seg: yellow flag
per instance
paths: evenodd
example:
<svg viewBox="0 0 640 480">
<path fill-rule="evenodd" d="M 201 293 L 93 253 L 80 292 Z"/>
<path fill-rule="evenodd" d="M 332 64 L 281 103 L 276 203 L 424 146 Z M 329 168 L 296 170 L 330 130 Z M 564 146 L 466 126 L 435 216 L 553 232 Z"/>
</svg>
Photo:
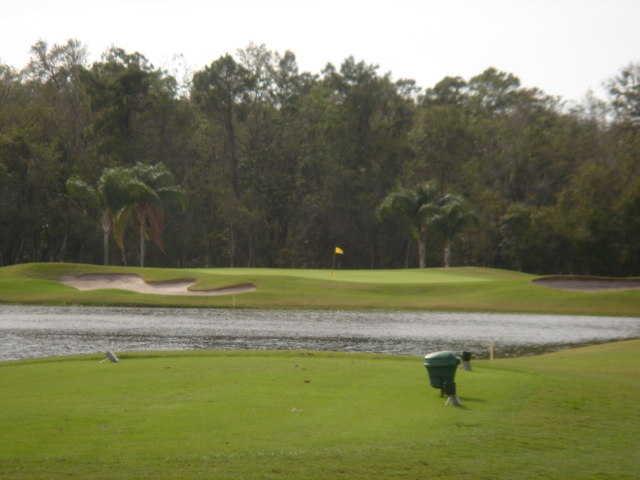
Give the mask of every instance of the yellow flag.
<svg viewBox="0 0 640 480">
<path fill-rule="evenodd" d="M 343 249 L 339 247 L 336 246 L 335 249 L 335 254 L 338 255 L 343 255 L 344 253 Z"/>
</svg>

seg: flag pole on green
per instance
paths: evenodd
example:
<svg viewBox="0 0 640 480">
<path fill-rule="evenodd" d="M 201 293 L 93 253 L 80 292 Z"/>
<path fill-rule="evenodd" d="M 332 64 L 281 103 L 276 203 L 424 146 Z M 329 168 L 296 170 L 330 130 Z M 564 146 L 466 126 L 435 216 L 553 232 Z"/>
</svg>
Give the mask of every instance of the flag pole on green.
<svg viewBox="0 0 640 480">
<path fill-rule="evenodd" d="M 342 248 L 338 246 L 335 246 L 334 251 L 334 253 L 332 259 L 332 267 L 331 276 L 334 276 L 334 273 L 336 261 L 336 256 L 339 255 L 344 255 L 344 252 Z"/>
</svg>

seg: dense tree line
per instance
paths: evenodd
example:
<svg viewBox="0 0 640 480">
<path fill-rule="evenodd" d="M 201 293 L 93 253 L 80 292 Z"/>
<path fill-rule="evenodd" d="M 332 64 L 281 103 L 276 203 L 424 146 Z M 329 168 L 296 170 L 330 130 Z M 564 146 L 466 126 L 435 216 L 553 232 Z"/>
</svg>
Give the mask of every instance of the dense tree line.
<svg viewBox="0 0 640 480">
<path fill-rule="evenodd" d="M 216 59 L 183 84 L 139 54 L 112 47 L 96 62 L 89 64 L 85 47 L 75 40 L 62 45 L 34 44 L 29 64 L 20 70 L 0 64 L 0 265 L 31 261 L 102 262 L 104 247 L 99 213 L 89 213 L 67 189 L 69 178 L 95 187 L 106 170 L 163 163 L 186 194 L 186 208 L 165 212 L 164 249 L 149 246 L 147 265 L 329 267 L 335 245 L 343 247 L 342 267 L 372 268 L 418 266 L 418 248 L 408 232 L 406 216 L 379 214 L 391 192 L 412 192 L 428 183 L 442 197 L 469 204 L 474 222 L 455 223 L 456 227 L 434 228 L 426 238 L 424 261 L 427 266 L 482 265 L 551 273 L 638 274 L 640 265 L 640 65 L 629 64 L 610 80 L 608 101 L 591 98 L 574 107 L 537 89 L 523 88 L 515 75 L 490 68 L 471 78 L 446 77 L 431 88 L 421 89 L 410 79 L 395 80 L 372 65 L 348 57 L 339 67 L 329 64 L 318 74 L 299 71 L 293 52 L 276 53 L 257 45 Z M 139 252 L 138 231 L 132 229 L 122 232 L 122 254 L 111 254 L 110 263 L 134 262 Z"/>
</svg>

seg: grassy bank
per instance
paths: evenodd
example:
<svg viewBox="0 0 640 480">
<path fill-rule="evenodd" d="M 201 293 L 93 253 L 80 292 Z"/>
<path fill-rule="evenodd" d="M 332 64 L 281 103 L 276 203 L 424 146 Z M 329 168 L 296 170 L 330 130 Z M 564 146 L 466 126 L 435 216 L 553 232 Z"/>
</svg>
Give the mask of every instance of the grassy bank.
<svg viewBox="0 0 640 480">
<path fill-rule="evenodd" d="M 458 371 L 457 380 L 464 408 L 445 407 L 436 390 L 428 387 L 421 359 L 365 355 L 275 352 L 197 353 L 126 355 L 119 365 L 98 362 L 98 358 L 82 357 L 56 361 L 0 363 L 0 377 L 5 388 L 0 399 L 0 476 L 3 480 L 78 478 L 88 479 L 321 478 L 367 479 L 372 478 L 567 479 L 632 479 L 640 469 L 640 416 L 636 413 L 640 395 L 640 369 L 636 368 L 640 341 L 629 341 L 578 349 L 536 357 L 474 362 L 474 372 Z"/>
<path fill-rule="evenodd" d="M 238 306 L 251 308 L 418 309 L 461 311 L 482 311 L 617 315 L 640 316 L 640 290 L 588 292 L 554 290 L 531 282 L 534 276 L 505 270 L 466 267 L 446 269 L 374 270 L 339 270 L 334 273 L 326 270 L 281 269 L 165 269 L 50 263 L 52 264 L 26 264 L 0 268 L 0 303 L 152 306 L 231 307 L 235 301 Z M 62 275 L 89 273 L 126 273 L 139 273 L 145 280 L 154 281 L 189 278 L 198 280 L 194 288 L 206 289 L 248 282 L 257 285 L 257 291 L 240 295 L 215 297 L 162 296 L 136 293 L 119 290 L 80 291 L 57 282 Z"/>
</svg>

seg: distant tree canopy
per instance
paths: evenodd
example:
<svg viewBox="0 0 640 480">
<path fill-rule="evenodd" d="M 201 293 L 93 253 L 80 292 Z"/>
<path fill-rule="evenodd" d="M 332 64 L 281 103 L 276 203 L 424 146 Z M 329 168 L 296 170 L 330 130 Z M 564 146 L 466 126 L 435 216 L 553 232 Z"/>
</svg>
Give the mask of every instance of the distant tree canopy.
<svg viewBox="0 0 640 480">
<path fill-rule="evenodd" d="M 535 88 L 525 88 L 514 74 L 490 68 L 468 79 L 450 75 L 425 90 L 409 79 L 395 80 L 376 66 L 348 57 L 340 66 L 329 64 L 319 73 L 300 72 L 293 52 L 278 53 L 256 45 L 213 60 L 184 84 L 150 63 L 144 55 L 113 47 L 90 65 L 85 47 L 75 39 L 60 45 L 34 44 L 30 62 L 22 69 L 0 64 L 0 264 L 37 261 L 121 262 L 146 258 L 145 265 L 200 266 L 329 267 L 335 244 L 344 247 L 343 268 L 484 265 L 544 273 L 640 274 L 640 66 L 634 62 L 611 74 L 606 101 L 587 96 L 583 103 L 570 105 Z M 135 178 L 146 187 L 120 191 L 115 188 Z M 110 255 L 110 245 L 119 247 L 120 255 Z"/>
</svg>

